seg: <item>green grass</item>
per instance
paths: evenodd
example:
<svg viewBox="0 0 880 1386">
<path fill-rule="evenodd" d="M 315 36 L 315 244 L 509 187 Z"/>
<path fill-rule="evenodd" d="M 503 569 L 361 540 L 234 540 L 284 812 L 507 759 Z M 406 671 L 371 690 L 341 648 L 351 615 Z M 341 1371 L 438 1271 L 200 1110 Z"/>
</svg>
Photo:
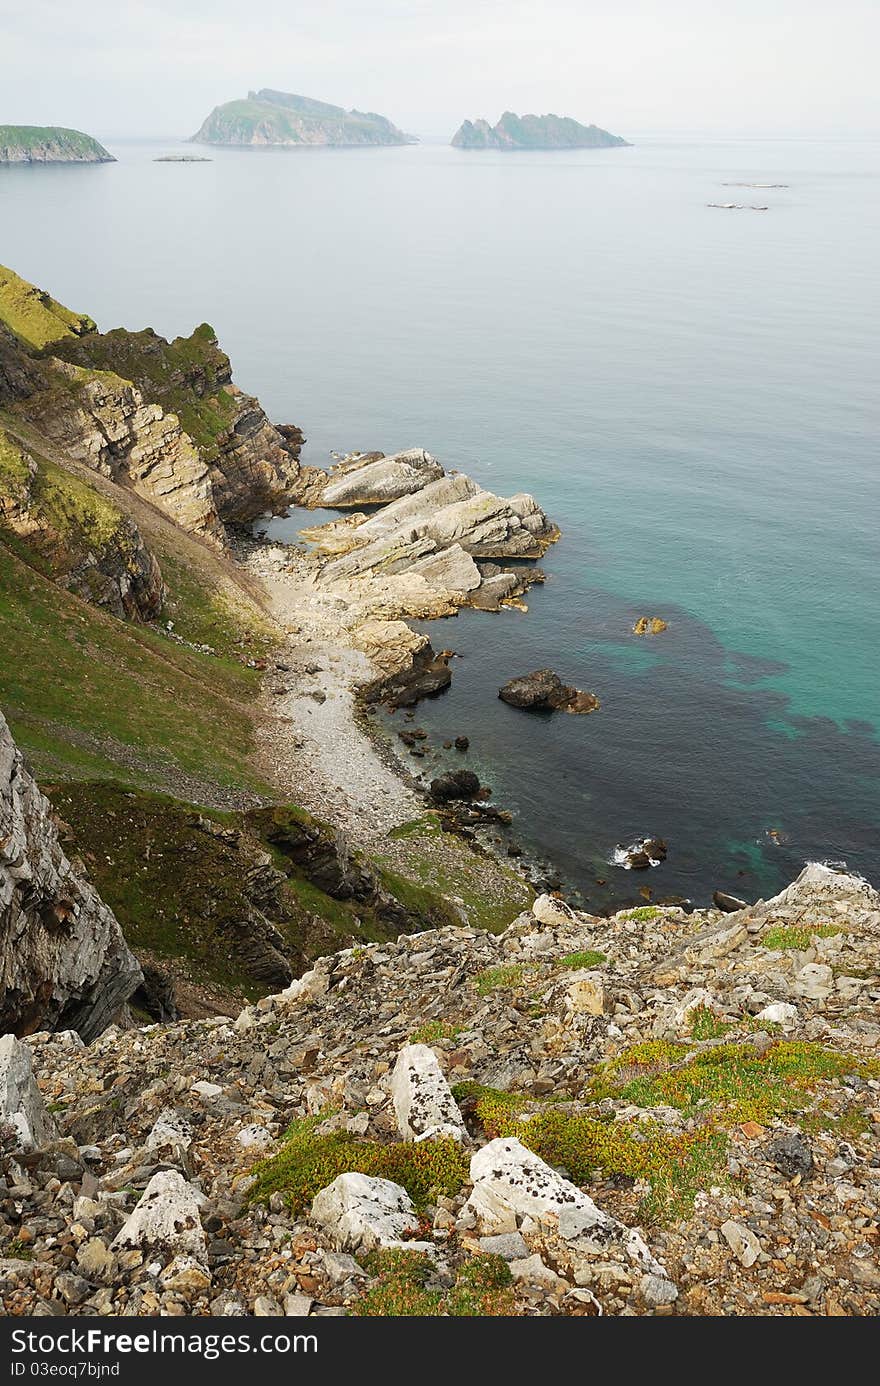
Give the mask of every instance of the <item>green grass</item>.
<svg viewBox="0 0 880 1386">
<path fill-rule="evenodd" d="M 512 1316 L 516 1313 L 510 1268 L 502 1258 L 494 1255 L 481 1255 L 469 1259 L 456 1270 L 454 1285 L 442 1288 L 437 1286 L 435 1266 L 430 1256 L 416 1251 L 385 1249 L 368 1256 L 364 1266 L 374 1278 L 352 1306 L 351 1313 L 355 1316 L 429 1317 L 446 1316 Z"/>
<path fill-rule="evenodd" d="M 592 950 L 574 952 L 556 960 L 556 965 L 563 968 L 576 970 L 597 968 L 608 961 L 606 955 L 598 951 Z"/>
<path fill-rule="evenodd" d="M 415 917 L 422 920 L 426 928 L 461 927 L 462 919 L 454 905 L 440 895 L 436 890 L 406 877 L 379 864 L 376 869 L 383 886 Z"/>
<path fill-rule="evenodd" d="M 96 328 L 91 318 L 73 312 L 56 301 L 49 295 L 22 279 L 7 267 L 0 265 L 0 320 L 28 346 L 40 350 L 66 337 L 77 337 Z M 0 146 L 8 140 L 8 132 L 31 128 L 0 126 Z"/>
<path fill-rule="evenodd" d="M 701 1005 L 693 1009 L 688 1016 L 688 1023 L 691 1036 L 698 1041 L 704 1041 L 721 1037 L 732 1029 L 732 1023 L 721 1020 L 709 1007 Z"/>
<path fill-rule="evenodd" d="M 422 837 L 426 836 L 439 837 L 443 834 L 438 815 L 432 813 L 416 819 L 405 822 L 396 826 L 389 831 L 388 837 L 395 840 L 403 840 L 413 837 Z"/>
<path fill-rule="evenodd" d="M 689 1045 L 652 1040 L 624 1051 L 600 1070 L 588 1091 L 591 1098 L 614 1097 L 644 1108 L 670 1104 L 690 1117 L 707 1116 L 726 1125 L 751 1120 L 765 1125 L 771 1118 L 795 1115 L 810 1104 L 810 1096 L 822 1083 L 833 1083 L 850 1074 L 868 1078 L 880 1076 L 880 1061 L 868 1061 L 810 1042 L 778 1040 L 762 1052 L 750 1044 L 728 1043 L 690 1055 Z"/>
<path fill-rule="evenodd" d="M 446 1022 L 436 1021 L 427 1021 L 416 1029 L 409 1037 L 409 1043 L 422 1043 L 430 1046 L 442 1044 L 446 1042 L 454 1042 L 464 1027 Z"/>
<path fill-rule="evenodd" d="M 213 659 L 175 645 L 150 628 L 118 621 L 54 585 L 5 546 L 0 534 L 0 644 L 7 654 L 0 663 L 0 703 L 21 746 L 31 755 L 38 772 L 51 775 L 88 773 L 166 790 L 178 771 L 201 783 L 267 793 L 269 787 L 247 762 L 253 743 L 252 703 L 260 675 L 236 662 Z"/>
<path fill-rule="evenodd" d="M 525 967 L 521 964 L 506 964 L 487 969 L 477 974 L 473 980 L 473 984 L 479 996 L 486 996 L 496 991 L 511 988 L 518 985 L 522 981 L 525 974 Z"/>
<path fill-rule="evenodd" d="M 660 907 L 647 905 L 622 912 L 619 917 L 625 920 L 630 920 L 636 922 L 650 922 L 663 916 L 664 912 Z"/>
<path fill-rule="evenodd" d="M 357 1172 L 387 1179 L 402 1185 L 408 1192 L 417 1210 L 424 1209 L 434 1196 L 441 1194 L 451 1196 L 458 1193 L 468 1178 L 469 1160 L 457 1142 L 449 1137 L 410 1144 L 398 1142 L 389 1145 L 360 1141 L 343 1131 L 320 1136 L 314 1130 L 324 1117 L 315 1116 L 293 1122 L 280 1151 L 254 1168 L 255 1180 L 249 1195 L 252 1201 L 265 1201 L 275 1192 L 281 1192 L 294 1215 L 307 1209 L 316 1193 L 342 1173 Z"/>
<path fill-rule="evenodd" d="M 759 940 L 762 946 L 773 951 L 795 950 L 804 951 L 809 947 L 813 938 L 827 938 L 839 935 L 845 931 L 838 925 L 827 924 L 805 927 L 775 926 L 766 931 Z"/>
</svg>

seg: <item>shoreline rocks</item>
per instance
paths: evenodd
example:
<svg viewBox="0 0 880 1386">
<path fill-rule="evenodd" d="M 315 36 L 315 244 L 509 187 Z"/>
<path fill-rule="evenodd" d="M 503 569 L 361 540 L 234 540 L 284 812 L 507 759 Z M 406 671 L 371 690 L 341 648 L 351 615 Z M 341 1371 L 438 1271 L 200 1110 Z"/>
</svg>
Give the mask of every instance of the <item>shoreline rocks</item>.
<svg viewBox="0 0 880 1386">
<path fill-rule="evenodd" d="M 554 670 L 544 669 L 511 679 L 499 690 L 498 697 L 511 706 L 529 711 L 564 711 L 574 715 L 585 715 L 599 709 L 601 705 L 597 695 L 564 684 Z"/>
</svg>

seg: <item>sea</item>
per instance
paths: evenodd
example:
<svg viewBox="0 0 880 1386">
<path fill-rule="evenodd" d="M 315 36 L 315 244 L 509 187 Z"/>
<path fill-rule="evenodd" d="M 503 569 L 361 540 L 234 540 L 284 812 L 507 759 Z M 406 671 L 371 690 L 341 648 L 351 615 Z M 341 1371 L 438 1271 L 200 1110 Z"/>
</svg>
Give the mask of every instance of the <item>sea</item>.
<svg viewBox="0 0 880 1386">
<path fill-rule="evenodd" d="M 527 594 L 527 612 L 465 613 L 430 626 L 434 647 L 456 650 L 451 691 L 417 709 L 439 767 L 464 761 L 442 743 L 467 734 L 467 760 L 514 817 L 515 836 L 598 909 L 630 899 L 683 897 L 702 905 L 719 889 L 750 899 L 777 891 L 809 860 L 842 861 L 880 884 L 880 403 L 880 143 L 875 139 L 752 139 L 630 133 L 631 149 L 513 153 L 457 151 L 435 140 L 411 147 L 351 150 L 203 150 L 170 141 L 108 142 L 118 164 L 0 169 L 0 260 L 106 328 L 150 326 L 170 338 L 208 319 L 233 360 L 237 384 L 257 395 L 275 422 L 300 424 L 308 439 L 303 460 L 327 466 L 333 453 L 421 446 L 500 494 L 531 491 L 563 532 L 543 561 L 548 581 Z M 602 700 L 592 716 L 534 715 L 505 706 L 496 695 L 507 679 L 546 666 Z M 651 834 L 667 841 L 666 861 L 644 873 L 614 865 L 616 849 Z M 630 628 L 640 615 L 663 617 L 667 631 L 641 639 Z M 300 517 L 273 521 L 273 536 L 295 539 Z M 199 152 L 207 163 L 155 163 L 157 155 Z"/>
</svg>

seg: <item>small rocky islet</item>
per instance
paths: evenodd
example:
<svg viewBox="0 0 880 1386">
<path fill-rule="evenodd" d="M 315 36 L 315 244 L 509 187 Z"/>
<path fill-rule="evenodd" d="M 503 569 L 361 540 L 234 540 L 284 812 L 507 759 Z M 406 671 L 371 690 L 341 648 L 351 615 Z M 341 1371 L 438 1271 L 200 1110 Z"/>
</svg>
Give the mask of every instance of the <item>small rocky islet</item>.
<svg viewBox="0 0 880 1386">
<path fill-rule="evenodd" d="M 880 1128 L 880 896 L 847 871 L 813 863 L 779 896 L 749 904 L 723 896 L 711 909 L 645 904 L 603 918 L 531 889 L 522 876 L 444 826 L 445 803 L 492 810 L 467 762 L 433 776 L 428 799 L 383 762 L 357 724 L 356 690 L 397 701 L 406 728 L 419 676 L 437 690 L 450 666 L 406 621 L 455 613 L 485 590 L 502 605 L 517 603 L 558 531 L 532 496 L 497 497 L 420 450 L 351 456 L 329 472 L 303 465 L 297 426 L 276 427 L 232 381 L 230 364 L 207 323 L 170 343 L 151 330 L 98 332 L 93 321 L 4 269 L 0 281 L 0 637 L 17 658 L 0 662 L 0 1233 L 0 1292 L 7 1315 L 497 1316 L 877 1316 L 880 1288 L 873 1243 L 880 1212 L 876 1141 Z M 311 551 L 257 541 L 242 529 L 264 514 L 332 501 L 341 518 L 315 529 Z M 624 849 L 652 863 L 665 843 L 647 838 Z M 570 691 L 552 671 L 540 671 L 543 689 Z"/>
<path fill-rule="evenodd" d="M 540 150 L 627 147 L 629 141 L 595 125 L 584 125 L 570 117 L 563 117 L 553 114 L 538 116 L 533 114 L 519 115 L 507 110 L 493 127 L 486 119 L 465 120 L 450 141 L 454 147 L 469 150 Z"/>
</svg>

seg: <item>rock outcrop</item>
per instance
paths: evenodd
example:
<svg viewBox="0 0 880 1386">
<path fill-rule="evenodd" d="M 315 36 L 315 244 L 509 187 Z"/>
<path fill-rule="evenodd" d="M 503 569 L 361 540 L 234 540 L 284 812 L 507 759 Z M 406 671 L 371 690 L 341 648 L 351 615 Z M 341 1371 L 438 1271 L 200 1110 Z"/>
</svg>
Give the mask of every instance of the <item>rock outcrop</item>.
<svg viewBox="0 0 880 1386">
<path fill-rule="evenodd" d="M 355 458 L 336 468 L 321 492 L 321 505 L 331 508 L 344 508 L 370 504 L 384 505 L 420 490 L 430 482 L 439 479 L 444 473 L 442 466 L 425 449 L 409 449 L 390 456 L 378 456 L 373 460 Z"/>
<path fill-rule="evenodd" d="M 90 319 L 78 317 L 6 269 L 0 267 L 0 401 L 59 452 L 134 490 L 160 507 L 178 524 L 219 544 L 225 543 L 225 523 L 244 523 L 264 512 L 284 511 L 310 477 L 299 466 L 300 431 L 289 425 L 282 433 L 270 424 L 258 402 L 232 384 L 230 363 L 209 325 L 203 324 L 188 337 L 168 342 L 152 331 L 98 333 Z"/>
<path fill-rule="evenodd" d="M 119 618 L 148 622 L 160 617 L 166 590 L 157 559 L 147 547 L 134 521 L 105 497 L 85 485 L 66 470 L 36 457 L 0 428 L 0 527 L 12 532 L 33 553 L 40 567 L 62 586 Z"/>
<path fill-rule="evenodd" d="M 26 1149 L 45 1145 L 57 1136 L 55 1125 L 45 1108 L 45 1103 L 34 1078 L 31 1050 L 11 1034 L 0 1036 L 0 1126 L 11 1127 L 17 1145 Z"/>
<path fill-rule="evenodd" d="M 22 1035 L 40 1028 L 74 1029 L 87 1041 L 100 1034 L 141 980 L 141 970 L 125 942 L 115 916 L 70 863 L 61 848 L 50 804 L 39 790 L 14 743 L 5 719 L 0 713 L 0 1028 Z"/>
<path fill-rule="evenodd" d="M 575 715 L 585 715 L 600 708 L 600 701 L 594 694 L 563 684 L 559 676 L 549 668 L 509 680 L 499 691 L 498 697 L 511 706 L 530 711 L 551 711 L 562 710 Z"/>
</svg>

